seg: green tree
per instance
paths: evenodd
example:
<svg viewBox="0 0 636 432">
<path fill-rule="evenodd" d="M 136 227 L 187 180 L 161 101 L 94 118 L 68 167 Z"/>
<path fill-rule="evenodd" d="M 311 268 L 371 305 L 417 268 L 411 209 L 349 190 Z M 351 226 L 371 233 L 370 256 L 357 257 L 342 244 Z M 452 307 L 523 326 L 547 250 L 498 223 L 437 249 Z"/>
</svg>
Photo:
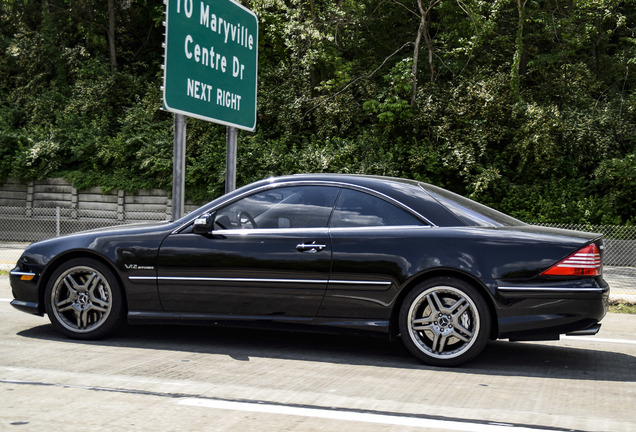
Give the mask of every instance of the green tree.
<svg viewBox="0 0 636 432">
<path fill-rule="evenodd" d="M 257 131 L 239 133 L 238 184 L 269 176 L 303 171 L 365 173 L 404 176 L 439 184 L 527 220 L 599 223 L 634 223 L 633 156 L 636 151 L 636 0 L 397 0 L 384 3 L 370 0 L 247 0 L 243 3 L 259 15 L 259 75 Z M 157 0 L 3 0 L 0 4 L 0 178 L 15 177 L 25 180 L 58 175 L 72 180 L 77 187 L 101 186 L 105 189 L 170 188 L 172 164 L 172 114 L 161 111 L 161 73 L 164 6 Z M 214 198 L 224 191 L 225 127 L 189 119 L 187 133 L 186 195 L 198 201 Z"/>
</svg>

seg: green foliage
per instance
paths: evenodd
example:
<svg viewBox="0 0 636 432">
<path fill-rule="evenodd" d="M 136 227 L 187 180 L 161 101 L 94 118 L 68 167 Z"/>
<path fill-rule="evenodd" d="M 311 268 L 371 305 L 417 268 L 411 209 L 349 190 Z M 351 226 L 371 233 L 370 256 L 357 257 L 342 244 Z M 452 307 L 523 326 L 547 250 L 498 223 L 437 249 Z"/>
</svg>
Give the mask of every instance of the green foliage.
<svg viewBox="0 0 636 432">
<path fill-rule="evenodd" d="M 431 46 L 421 43 L 417 77 L 413 77 L 413 49 L 420 19 L 415 1 L 250 0 L 243 2 L 260 16 L 258 126 L 256 133 L 239 132 L 238 185 L 269 176 L 305 172 L 347 172 L 409 177 L 444 186 L 528 221 L 583 223 L 636 224 L 636 0 L 568 0 L 526 1 L 521 21 L 517 2 L 472 0 L 436 2 L 430 17 Z M 0 3 L 0 179 L 13 176 L 25 180 L 56 176 L 67 177 L 80 189 L 95 186 L 126 189 L 171 188 L 172 174 L 173 116 L 160 109 L 163 4 L 144 0 L 116 1 L 116 69 L 109 61 L 107 2 L 92 0 L 6 0 Z M 187 119 L 186 196 L 198 202 L 223 194 L 225 170 L 225 127 Z"/>
<path fill-rule="evenodd" d="M 412 72 L 413 58 L 407 58 L 397 63 L 388 74 L 384 76 L 385 84 L 380 92 L 377 99 L 369 100 L 363 104 L 363 109 L 367 112 L 375 114 L 380 124 L 393 125 L 402 121 L 408 120 L 413 117 L 413 113 L 411 109 L 409 99 L 412 86 Z"/>
<path fill-rule="evenodd" d="M 595 170 L 595 184 L 597 184 L 600 192 L 609 206 L 620 220 L 636 226 L 636 215 L 634 212 L 634 202 L 636 202 L 636 153 L 632 153 L 623 158 L 619 158 L 607 159 L 601 162 L 600 166 Z"/>
</svg>

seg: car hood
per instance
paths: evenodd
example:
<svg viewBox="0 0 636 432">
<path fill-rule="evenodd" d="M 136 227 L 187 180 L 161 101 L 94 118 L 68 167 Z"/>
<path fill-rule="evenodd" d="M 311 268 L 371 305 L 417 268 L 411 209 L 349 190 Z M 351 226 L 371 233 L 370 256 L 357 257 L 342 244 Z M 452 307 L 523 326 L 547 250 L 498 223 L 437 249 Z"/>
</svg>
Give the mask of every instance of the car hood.
<svg viewBox="0 0 636 432">
<path fill-rule="evenodd" d="M 164 238 L 174 229 L 175 224 L 167 222 L 159 223 L 143 223 L 103 228 L 66 235 L 33 243 L 27 247 L 18 262 L 18 267 L 23 269 L 28 268 L 35 271 L 41 270 L 50 264 L 53 259 L 62 259 L 66 256 L 79 253 L 105 257 L 112 262 L 116 262 L 123 251 L 141 249 L 152 251 L 156 251 Z"/>
</svg>

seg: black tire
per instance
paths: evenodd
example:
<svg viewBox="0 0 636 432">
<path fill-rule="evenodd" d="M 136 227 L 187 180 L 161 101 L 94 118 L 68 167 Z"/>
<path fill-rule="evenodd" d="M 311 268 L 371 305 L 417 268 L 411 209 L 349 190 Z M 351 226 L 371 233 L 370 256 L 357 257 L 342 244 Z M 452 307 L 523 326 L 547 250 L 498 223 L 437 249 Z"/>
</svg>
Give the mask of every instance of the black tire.
<svg viewBox="0 0 636 432">
<path fill-rule="evenodd" d="M 485 300 L 475 287 L 461 280 L 449 277 L 437 277 L 420 284 L 407 295 L 400 309 L 399 326 L 403 343 L 414 356 L 428 364 L 436 366 L 456 366 L 477 356 L 485 347 L 489 338 L 492 320 Z"/>
<path fill-rule="evenodd" d="M 48 281 L 45 292 L 44 300 L 46 311 L 53 326 L 58 330 L 70 338 L 88 340 L 100 339 L 114 332 L 121 325 L 124 307 L 122 289 L 117 279 L 107 266 L 96 260 L 89 258 L 74 258 L 60 265 L 53 273 Z"/>
</svg>

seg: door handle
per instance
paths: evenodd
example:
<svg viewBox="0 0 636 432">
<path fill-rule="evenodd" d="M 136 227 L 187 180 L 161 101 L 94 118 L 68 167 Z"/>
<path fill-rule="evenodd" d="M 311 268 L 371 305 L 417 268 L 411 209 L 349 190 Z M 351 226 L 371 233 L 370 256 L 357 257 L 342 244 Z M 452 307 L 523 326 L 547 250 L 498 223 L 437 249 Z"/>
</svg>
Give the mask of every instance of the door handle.
<svg viewBox="0 0 636 432">
<path fill-rule="evenodd" d="M 302 243 L 297 245 L 296 248 L 299 252 L 316 253 L 326 248 L 326 244 L 318 244 L 317 245 L 315 241 L 309 244 Z"/>
</svg>

